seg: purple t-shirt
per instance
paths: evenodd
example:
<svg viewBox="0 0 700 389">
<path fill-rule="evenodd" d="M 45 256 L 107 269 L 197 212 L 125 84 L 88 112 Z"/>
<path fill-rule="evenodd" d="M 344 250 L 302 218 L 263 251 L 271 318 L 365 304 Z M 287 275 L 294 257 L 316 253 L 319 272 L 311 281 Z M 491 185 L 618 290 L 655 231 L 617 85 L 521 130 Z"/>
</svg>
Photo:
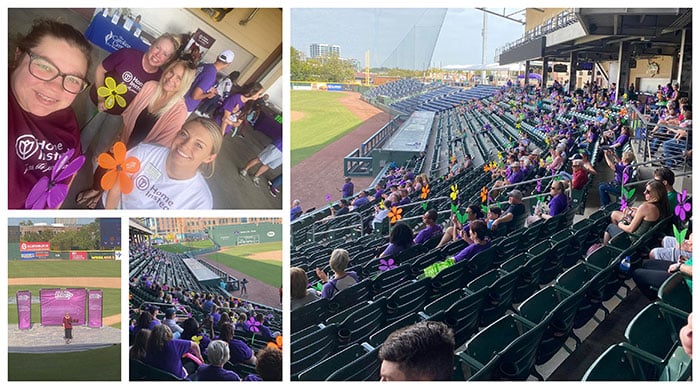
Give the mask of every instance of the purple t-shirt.
<svg viewBox="0 0 700 389">
<path fill-rule="evenodd" d="M 227 370 L 221 367 L 205 364 L 197 368 L 197 381 L 241 381 L 240 377 L 233 371 Z"/>
<path fill-rule="evenodd" d="M 336 283 L 344 278 L 348 277 L 353 279 L 356 283 L 360 281 L 359 277 L 356 272 L 352 271 L 347 272 L 345 277 L 338 279 L 332 279 L 328 282 L 324 284 L 321 294 L 321 298 L 331 298 L 339 289 L 336 285 Z"/>
<path fill-rule="evenodd" d="M 623 176 L 625 171 L 628 167 L 628 165 L 624 165 L 623 163 L 619 162 L 614 165 L 615 167 L 614 181 L 619 185 L 621 185 L 623 180 Z"/>
<path fill-rule="evenodd" d="M 344 184 L 341 189 L 342 195 L 342 197 L 349 197 L 353 195 L 354 191 L 354 185 L 352 182 L 348 182 Z"/>
<path fill-rule="evenodd" d="M 194 100 L 191 96 L 194 90 L 198 87 L 206 94 L 216 83 L 217 68 L 212 64 L 204 64 L 201 71 L 197 75 L 185 97 L 185 101 L 188 112 L 194 111 L 201 102 L 201 100 Z"/>
<path fill-rule="evenodd" d="M 74 149 L 73 160 L 81 154 L 80 131 L 75 114 L 71 106 L 55 112 L 43 117 L 39 117 L 23 110 L 15 98 L 11 88 L 8 88 L 8 163 L 8 208 L 13 209 L 24 209 L 26 200 L 29 194 L 38 181 L 45 177 L 49 179 L 57 159 L 69 149 Z M 71 180 L 67 178 L 60 184 L 66 184 Z"/>
<path fill-rule="evenodd" d="M 359 207 L 368 203 L 369 203 L 369 199 L 366 197 L 359 197 L 354 201 L 354 205 L 357 207 Z"/>
<path fill-rule="evenodd" d="M 185 378 L 185 373 L 181 360 L 182 356 L 190 350 L 191 342 L 187 340 L 173 339 L 166 343 L 163 349 L 157 354 L 147 354 L 144 360 L 145 363 L 152 366 L 169 372 L 181 378 Z"/>
<path fill-rule="evenodd" d="M 511 184 L 517 183 L 522 181 L 524 177 L 524 172 L 523 174 L 522 169 L 513 169 L 511 173 L 507 177 L 508 182 Z"/>
<path fill-rule="evenodd" d="M 471 244 L 458 253 L 454 258 L 456 263 L 465 260 L 469 260 L 477 254 L 485 250 L 491 246 L 491 242 L 490 241 L 482 245 L 474 243 Z"/>
<path fill-rule="evenodd" d="M 242 94 L 231 94 L 228 98 L 224 100 L 223 106 L 215 117 L 215 121 L 220 125 L 222 122 L 225 111 L 234 112 L 234 111 L 239 112 L 243 109 L 244 104 L 242 100 Z M 229 133 L 232 129 L 230 125 L 227 125 L 225 132 Z"/>
<path fill-rule="evenodd" d="M 384 251 L 381 256 L 382 257 L 392 257 L 400 253 L 404 250 L 411 246 L 403 247 L 393 243 L 390 243 Z"/>
<path fill-rule="evenodd" d="M 627 134 L 621 134 L 616 140 L 613 144 L 619 144 L 620 146 L 620 147 L 626 143 L 628 141 L 629 137 Z"/>
<path fill-rule="evenodd" d="M 106 71 L 105 76 L 105 80 L 109 77 L 113 78 L 118 86 L 121 82 L 127 86 L 127 92 L 122 96 L 126 101 L 126 106 L 122 107 L 115 103 L 113 107 L 105 112 L 116 115 L 120 115 L 131 102 L 145 83 L 152 80 L 159 81 L 162 73 L 162 69 L 158 69 L 155 73 L 149 73 L 144 70 L 142 62 L 144 53 L 136 49 L 130 48 L 124 48 L 113 53 L 103 60 L 102 65 Z M 90 89 L 90 96 L 94 104 L 97 104 L 97 88 L 104 85 L 93 85 Z"/>
<path fill-rule="evenodd" d="M 427 241 L 437 234 L 442 234 L 443 230 L 442 231 L 442 226 L 435 224 L 431 226 L 428 226 L 420 231 L 419 232 L 414 239 L 414 244 L 421 244 Z"/>
<path fill-rule="evenodd" d="M 558 194 L 551 199 L 548 205 L 549 207 L 549 216 L 555 216 L 561 213 L 567 208 L 568 202 L 566 195 L 562 194 Z"/>
<path fill-rule="evenodd" d="M 233 339 L 228 342 L 229 343 L 230 357 L 230 362 L 234 364 L 244 362 L 248 360 L 252 357 L 253 353 L 250 347 L 242 341 L 238 339 Z"/>
</svg>

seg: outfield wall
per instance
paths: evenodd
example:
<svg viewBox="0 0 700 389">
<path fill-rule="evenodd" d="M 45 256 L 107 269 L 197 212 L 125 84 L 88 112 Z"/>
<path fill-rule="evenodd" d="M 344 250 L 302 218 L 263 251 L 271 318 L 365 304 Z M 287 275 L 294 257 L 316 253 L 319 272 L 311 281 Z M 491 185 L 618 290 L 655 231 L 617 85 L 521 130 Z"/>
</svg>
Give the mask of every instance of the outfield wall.
<svg viewBox="0 0 700 389">
<path fill-rule="evenodd" d="M 209 228 L 210 239 L 220 246 L 236 246 L 241 245 L 275 242 L 282 241 L 282 224 L 270 223 L 264 223 L 252 224 L 247 224 L 220 226 L 214 226 Z"/>
<path fill-rule="evenodd" d="M 45 251 L 32 251 L 20 250 L 20 243 L 8 243 L 8 260 L 44 260 L 48 259 L 61 260 L 111 260 L 120 259 L 121 251 L 105 250 L 81 250 L 59 251 L 53 251 L 49 250 Z"/>
</svg>

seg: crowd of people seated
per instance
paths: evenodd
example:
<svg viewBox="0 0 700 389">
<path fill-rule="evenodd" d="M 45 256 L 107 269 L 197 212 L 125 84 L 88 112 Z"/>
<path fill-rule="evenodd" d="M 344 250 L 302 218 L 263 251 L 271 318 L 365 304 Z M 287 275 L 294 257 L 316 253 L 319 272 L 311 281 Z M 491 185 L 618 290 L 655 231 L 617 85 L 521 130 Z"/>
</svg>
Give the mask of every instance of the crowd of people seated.
<svg viewBox="0 0 700 389">
<path fill-rule="evenodd" d="M 499 151 L 498 166 L 492 166 L 486 158 L 485 165 L 437 177 L 426 177 L 393 163 L 378 184 L 358 197 L 368 198 L 374 209 L 368 212 L 363 203 L 350 211 L 363 212 L 366 237 L 341 239 L 322 243 L 334 248 L 331 258 L 339 252 L 344 253 L 341 267 L 330 263 L 331 276 L 316 267 L 316 280 L 306 266 L 292 268 L 292 311 L 332 295 L 326 288 L 336 293 L 362 281 L 369 274 L 356 272 L 379 258 L 385 270 L 370 272 L 370 280 L 382 272 L 392 270 L 393 259 L 436 237 L 431 246 L 417 252 L 416 256 L 463 245 L 451 254 L 455 263 L 467 261 L 493 245 L 499 238 L 570 212 L 574 191 L 584 191 L 595 179 L 599 184 L 601 209 L 610 220 L 610 227 L 601 229 L 598 241 L 607 244 L 618 234 L 627 234 L 631 242 L 641 238 L 659 222 L 669 220 L 677 203 L 673 171 L 665 167 L 654 170 L 654 179 L 645 183 L 642 204 L 634 206 L 633 199 L 621 198 L 623 185 L 630 181 L 634 173 L 630 167 L 636 160 L 630 141 L 635 135 L 631 118 L 625 111 L 625 104 L 636 102 L 633 90 L 602 89 L 593 83 L 571 93 L 556 87 L 545 89 L 523 89 L 514 84 L 504 87 L 490 98 L 468 101 L 454 107 L 459 112 L 477 112 L 516 119 L 512 122 L 521 126 L 518 137 Z M 425 199 L 418 196 L 422 187 L 437 188 L 449 185 L 473 170 L 490 170 L 485 195 L 489 200 L 469 205 L 457 204 L 457 210 L 465 209 L 464 216 L 453 208 L 449 217 L 438 220 L 441 209 L 424 209 L 419 222 L 393 221 L 379 240 L 375 238 L 376 225 L 389 218 L 390 207 L 404 207 L 404 212 Z M 651 251 L 634 272 L 634 279 L 647 296 L 654 299 L 662 282 L 676 271 L 690 276 L 692 242 L 673 246 L 670 236 L 664 247 Z M 382 380 L 413 379 L 429 376 L 410 364 L 413 359 L 427 365 L 426 361 L 396 345 L 397 340 L 411 343 L 398 333 L 387 338 L 378 355 L 382 362 L 380 376 Z M 598 176 L 609 174 L 595 167 L 602 157 L 614 178 L 611 182 L 603 182 Z M 353 246 L 362 246 L 364 241 L 375 245 L 369 257 L 361 250 L 351 250 Z M 390 345 L 402 351 L 399 357 L 391 356 L 382 350 Z M 481 136 L 500 131 L 487 123 L 488 129 L 472 136 Z M 460 200 L 478 198 L 478 193 L 459 193 Z M 538 207 L 528 208 L 525 197 L 532 203 L 538 198 Z M 611 211 L 609 204 L 622 203 L 619 211 Z M 413 325 L 405 328 L 407 334 L 419 333 Z M 330 284 L 335 277 L 343 281 L 338 288 Z M 528 247 L 537 242 L 522 241 Z M 675 258 L 673 263 L 661 258 Z M 324 291 L 319 292 L 319 279 Z M 454 354 L 451 347 L 446 355 Z"/>
<path fill-rule="evenodd" d="M 133 259 L 130 263 L 133 277 L 130 283 L 130 358 L 138 360 L 151 367 L 168 372 L 180 379 L 193 380 L 281 380 L 281 348 L 267 343 L 277 344 L 281 333 L 281 312 L 233 296 L 223 290 L 203 287 L 195 280 L 187 279 L 168 273 L 168 269 L 179 268 L 180 254 L 169 253 L 144 243 L 131 243 L 130 248 Z"/>
</svg>

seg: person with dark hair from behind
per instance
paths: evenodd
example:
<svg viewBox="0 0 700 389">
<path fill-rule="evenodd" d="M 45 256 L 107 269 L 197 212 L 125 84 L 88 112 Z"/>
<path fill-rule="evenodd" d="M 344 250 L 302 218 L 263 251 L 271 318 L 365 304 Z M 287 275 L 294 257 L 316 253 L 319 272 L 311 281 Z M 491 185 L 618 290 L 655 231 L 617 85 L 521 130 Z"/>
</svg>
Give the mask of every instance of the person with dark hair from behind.
<svg viewBox="0 0 700 389">
<path fill-rule="evenodd" d="M 430 209 L 423 215 L 422 219 L 425 225 L 425 228 L 418 232 L 414 239 L 414 244 L 421 244 L 429 240 L 433 237 L 437 235 L 442 235 L 443 231 L 441 226 L 436 223 L 438 216 L 438 212 L 434 209 Z"/>
<path fill-rule="evenodd" d="M 670 169 L 666 167 L 661 167 L 654 170 L 654 179 L 661 182 L 665 186 L 669 203 L 669 208 L 672 212 L 674 210 L 677 204 L 677 191 L 673 187 L 675 180 L 675 176 L 674 172 Z"/>
<path fill-rule="evenodd" d="M 413 245 L 413 233 L 410 227 L 406 224 L 399 222 L 397 222 L 392 229 L 389 236 L 389 244 L 384 251 L 380 254 L 379 258 L 392 257 L 407 249 Z"/>
<path fill-rule="evenodd" d="M 380 381 L 448 381 L 452 379 L 453 373 L 453 364 L 455 343 L 453 331 L 445 323 L 432 321 L 423 321 L 395 331 L 384 341 L 379 350 L 378 356 L 381 361 L 380 376 Z"/>
<path fill-rule="evenodd" d="M 229 346 L 225 341 L 219 340 L 214 340 L 209 345 L 206 353 L 208 363 L 201 366 L 196 371 L 197 381 L 241 381 L 240 377 L 233 371 L 225 369 L 223 367 L 229 359 Z"/>
<path fill-rule="evenodd" d="M 477 254 L 491 246 L 491 242 L 488 236 L 489 231 L 486 222 L 479 220 L 475 220 L 469 224 L 469 239 L 472 243 L 459 252 L 454 258 L 455 262 L 460 262 L 465 260 L 469 260 Z"/>
<path fill-rule="evenodd" d="M 255 366 L 256 374 L 250 374 L 245 377 L 244 381 L 282 381 L 282 351 L 275 347 L 268 346 L 258 351 L 256 367 Z"/>
<path fill-rule="evenodd" d="M 151 330 L 147 329 L 141 329 L 136 334 L 133 343 L 129 349 L 129 358 L 135 360 L 143 361 L 146 355 L 146 349 L 147 343 L 151 333 Z"/>
</svg>

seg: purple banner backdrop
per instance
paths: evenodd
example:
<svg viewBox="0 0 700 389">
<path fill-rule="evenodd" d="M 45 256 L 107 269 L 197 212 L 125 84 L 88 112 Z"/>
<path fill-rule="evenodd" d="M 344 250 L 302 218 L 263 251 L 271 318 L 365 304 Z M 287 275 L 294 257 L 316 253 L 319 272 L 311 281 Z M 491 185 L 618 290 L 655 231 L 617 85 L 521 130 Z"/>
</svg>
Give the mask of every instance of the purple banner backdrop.
<svg viewBox="0 0 700 389">
<path fill-rule="evenodd" d="M 101 290 L 90 290 L 88 293 L 88 327 L 98 328 L 102 328 L 102 321 L 103 295 Z"/>
<path fill-rule="evenodd" d="M 31 329 L 31 291 L 17 291 L 16 296 L 18 315 L 18 325 L 19 329 Z"/>
<path fill-rule="evenodd" d="M 86 289 L 65 288 L 67 289 L 40 289 L 41 322 L 42 326 L 61 326 L 63 318 L 66 312 L 70 313 L 75 325 L 86 325 L 86 302 L 87 294 Z"/>
</svg>

